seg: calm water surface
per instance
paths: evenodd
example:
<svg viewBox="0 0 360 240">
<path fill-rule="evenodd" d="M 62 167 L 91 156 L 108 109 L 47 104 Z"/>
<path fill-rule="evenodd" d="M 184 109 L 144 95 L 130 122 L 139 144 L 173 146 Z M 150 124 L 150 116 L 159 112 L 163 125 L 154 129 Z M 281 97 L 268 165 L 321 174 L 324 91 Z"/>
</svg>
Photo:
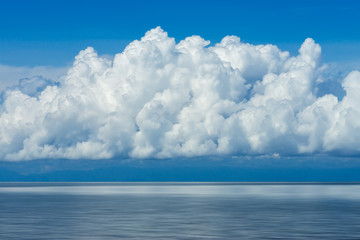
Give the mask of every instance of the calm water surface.
<svg viewBox="0 0 360 240">
<path fill-rule="evenodd" d="M 133 239 L 326 239 L 360 239 L 360 185 L 322 185 L 216 184 L 123 184 L 116 183 L 88 184 L 17 184 L 1 183 L 0 188 L 0 240 L 15 239 Z"/>
</svg>

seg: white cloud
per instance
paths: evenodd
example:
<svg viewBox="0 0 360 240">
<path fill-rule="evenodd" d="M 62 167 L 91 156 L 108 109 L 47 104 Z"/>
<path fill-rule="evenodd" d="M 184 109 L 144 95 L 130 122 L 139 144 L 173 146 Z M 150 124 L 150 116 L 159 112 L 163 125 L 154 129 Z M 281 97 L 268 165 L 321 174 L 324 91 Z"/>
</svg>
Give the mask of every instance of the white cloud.
<svg viewBox="0 0 360 240">
<path fill-rule="evenodd" d="M 159 27 L 148 31 L 144 37 L 129 44 L 123 52 L 116 55 L 111 59 L 101 57 L 90 47 L 80 52 L 76 57 L 73 65 L 57 84 L 40 77 L 22 80 L 17 87 L 9 88 L 3 92 L 0 119 L 0 158 L 6 160 L 22 160 L 42 158 L 109 158 L 118 156 L 133 157 L 169 157 L 231 154 L 250 155 L 265 154 L 286 155 L 318 153 L 359 154 L 360 128 L 360 106 L 360 72 L 354 71 L 345 78 L 342 85 L 346 93 L 342 100 L 331 94 L 317 95 L 319 86 L 327 81 L 325 75 L 330 72 L 320 63 L 321 47 L 311 39 L 306 39 L 300 48 L 298 56 L 292 56 L 273 45 L 253 45 L 241 42 L 237 36 L 227 36 L 220 43 L 208 48 L 209 42 L 198 36 L 191 36 L 178 43 Z"/>
</svg>

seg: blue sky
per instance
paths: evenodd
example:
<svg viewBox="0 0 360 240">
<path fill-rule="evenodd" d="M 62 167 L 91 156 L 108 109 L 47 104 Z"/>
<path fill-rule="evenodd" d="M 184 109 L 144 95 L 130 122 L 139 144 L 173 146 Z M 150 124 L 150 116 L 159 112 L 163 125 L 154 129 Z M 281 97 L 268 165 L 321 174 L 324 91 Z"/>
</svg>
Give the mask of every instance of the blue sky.
<svg viewBox="0 0 360 240">
<path fill-rule="evenodd" d="M 249 175 L 255 169 L 259 180 L 290 181 L 292 170 L 298 173 L 296 180 L 330 181 L 359 181 L 355 176 L 360 168 L 357 162 L 360 155 L 360 105 L 360 34 L 359 1 L 338 1 L 128 1 L 13 1 L 3 0 L 0 5 L 0 159 L 0 170 L 10 170 L 9 178 L 22 179 L 11 171 L 23 174 L 41 174 L 56 171 L 84 171 L 104 168 L 111 172 L 111 165 L 122 172 L 122 167 L 132 169 L 137 180 L 141 180 L 138 163 L 145 159 L 146 179 L 159 171 L 175 171 L 180 166 L 185 167 L 187 176 L 177 175 L 179 179 L 207 179 L 219 169 L 217 180 L 257 180 Z M 242 161 L 234 161 L 233 157 L 254 160 L 254 164 L 242 165 Z M 235 178 L 227 178 L 221 171 L 231 171 L 232 166 L 238 169 L 231 173 Z M 237 178 L 236 174 L 244 174 L 248 169 L 249 178 Z M 117 160 L 132 159 L 129 164 L 120 165 Z M 35 170 L 28 173 L 23 171 L 25 165 Z M 79 160 L 77 164 L 69 164 L 69 160 Z M 89 159 L 101 160 L 95 165 Z M 314 158 L 318 158 L 320 163 L 313 164 Z M 35 160 L 26 165 L 23 160 Z M 95 174 L 105 175 L 103 169 Z M 192 166 L 195 177 L 191 178 Z M 169 162 L 162 165 L 164 158 Z M 284 178 L 276 177 L 279 172 Z"/>
<path fill-rule="evenodd" d="M 11 1 L 5 0 L 1 2 L 0 15 L 1 40 L 0 49 L 0 63 L 8 65 L 25 66 L 49 65 L 62 66 L 71 63 L 78 52 L 88 46 L 93 46 L 101 54 L 114 54 L 119 52 L 130 42 L 141 37 L 149 29 L 160 26 L 179 41 L 190 35 L 198 35 L 213 42 L 219 42 L 225 35 L 235 35 L 240 37 L 243 41 L 255 44 L 264 43 L 271 43 L 277 45 L 284 50 L 289 50 L 295 53 L 306 37 L 313 37 L 323 48 L 323 59 L 330 61 L 357 61 L 360 54 L 360 33 L 357 31 L 360 21 L 357 15 L 360 9 L 358 1 L 255 1 L 122 1 Z"/>
</svg>

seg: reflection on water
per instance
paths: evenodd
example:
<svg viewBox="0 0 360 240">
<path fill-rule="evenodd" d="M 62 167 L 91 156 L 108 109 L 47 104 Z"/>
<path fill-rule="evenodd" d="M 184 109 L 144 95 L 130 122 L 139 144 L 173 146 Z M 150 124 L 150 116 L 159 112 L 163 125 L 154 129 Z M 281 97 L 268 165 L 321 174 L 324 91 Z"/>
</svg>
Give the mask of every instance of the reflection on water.
<svg viewBox="0 0 360 240">
<path fill-rule="evenodd" d="M 0 239 L 168 239 L 360 239 L 360 185 L 286 185 L 184 184 L 36 184 L 0 184 Z"/>
</svg>

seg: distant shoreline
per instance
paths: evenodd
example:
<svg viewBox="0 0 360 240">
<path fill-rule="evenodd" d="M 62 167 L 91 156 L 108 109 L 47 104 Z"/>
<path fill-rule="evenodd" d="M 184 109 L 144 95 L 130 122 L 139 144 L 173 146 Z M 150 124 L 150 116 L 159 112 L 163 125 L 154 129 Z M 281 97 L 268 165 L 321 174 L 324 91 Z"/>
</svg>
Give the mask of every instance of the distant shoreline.
<svg viewBox="0 0 360 240">
<path fill-rule="evenodd" d="M 360 185 L 360 182 L 298 182 L 300 181 L 294 182 L 240 182 L 242 181 L 236 182 L 205 182 L 177 181 L 121 181 L 117 182 L 109 181 L 98 181 L 94 182 L 88 181 L 63 181 L 59 182 L 53 181 L 48 181 L 50 182 L 44 181 L 30 182 L 22 181 L 12 182 L 0 181 L 0 188 L 2 184 L 56 184 L 54 185 L 61 184 L 119 184 L 130 185 L 134 184 L 138 185 L 142 184 L 147 185 L 202 185 Z"/>
</svg>

